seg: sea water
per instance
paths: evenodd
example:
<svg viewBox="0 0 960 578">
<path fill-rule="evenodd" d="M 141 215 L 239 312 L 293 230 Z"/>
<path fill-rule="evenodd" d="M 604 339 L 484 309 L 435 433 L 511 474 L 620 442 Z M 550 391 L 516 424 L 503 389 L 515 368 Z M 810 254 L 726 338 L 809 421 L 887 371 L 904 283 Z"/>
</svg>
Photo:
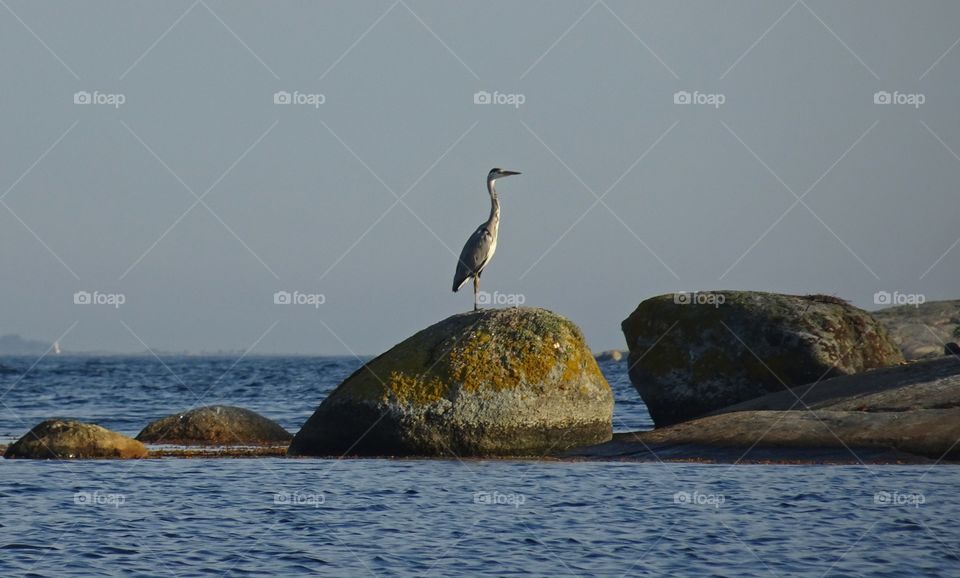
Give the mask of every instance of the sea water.
<svg viewBox="0 0 960 578">
<path fill-rule="evenodd" d="M 960 576 L 960 467 L 946 464 L 909 466 L 727 465 L 566 461 L 322 459 L 165 459 L 130 461 L 54 461 L 0 460 L 0 576 L 140 575 L 145 576 L 277 576 L 512 575 L 921 576 Z M 221 358 L 215 357 L 60 357 L 0 358 L 0 443 L 9 443 L 47 417 L 75 417 L 134 436 L 148 421 L 198 405 L 221 403 L 253 409 L 295 432 L 327 393 L 362 363 L 354 358 L 278 357 Z M 601 365 L 616 394 L 615 429 L 622 431 L 652 427 L 644 405 L 628 381 L 624 363 L 606 362 Z"/>
</svg>

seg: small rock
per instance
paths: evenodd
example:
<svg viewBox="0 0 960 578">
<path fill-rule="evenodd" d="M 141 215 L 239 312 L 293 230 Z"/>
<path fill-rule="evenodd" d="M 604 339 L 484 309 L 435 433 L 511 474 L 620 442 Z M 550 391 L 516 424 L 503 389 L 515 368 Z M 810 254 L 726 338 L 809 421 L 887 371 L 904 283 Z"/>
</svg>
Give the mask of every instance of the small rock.
<svg viewBox="0 0 960 578">
<path fill-rule="evenodd" d="M 293 436 L 274 421 L 252 411 L 238 407 L 213 405 L 194 409 L 187 412 L 162 418 L 150 423 L 138 435 L 136 439 L 142 442 L 158 444 L 201 445 L 237 445 L 283 443 L 289 442 Z"/>
<path fill-rule="evenodd" d="M 141 458 L 147 455 L 147 449 L 142 443 L 116 432 L 109 430 L 98 425 L 66 419 L 50 419 L 39 424 L 13 444 L 8 447 L 5 453 L 5 458 L 46 459 L 74 459 Z"/>
<path fill-rule="evenodd" d="M 609 361 L 616 362 L 620 362 L 626 358 L 626 352 L 621 350 L 609 350 L 598 353 L 595 357 L 598 362 L 605 362 Z"/>
</svg>

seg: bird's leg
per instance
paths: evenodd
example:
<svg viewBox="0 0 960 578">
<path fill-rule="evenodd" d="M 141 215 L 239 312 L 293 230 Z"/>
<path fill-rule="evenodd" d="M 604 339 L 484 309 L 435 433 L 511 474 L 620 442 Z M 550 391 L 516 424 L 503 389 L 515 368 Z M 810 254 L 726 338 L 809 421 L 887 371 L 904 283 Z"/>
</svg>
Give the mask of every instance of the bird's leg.
<svg viewBox="0 0 960 578">
<path fill-rule="evenodd" d="M 479 275 L 475 275 L 473 279 L 474 279 L 474 312 L 479 310 L 478 304 L 479 284 Z"/>
</svg>

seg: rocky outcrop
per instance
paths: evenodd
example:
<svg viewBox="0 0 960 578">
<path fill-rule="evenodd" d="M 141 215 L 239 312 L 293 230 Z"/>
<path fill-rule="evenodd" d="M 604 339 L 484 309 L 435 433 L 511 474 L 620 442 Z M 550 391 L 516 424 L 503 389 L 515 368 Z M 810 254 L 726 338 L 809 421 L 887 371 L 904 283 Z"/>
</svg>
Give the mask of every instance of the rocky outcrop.
<svg viewBox="0 0 960 578">
<path fill-rule="evenodd" d="M 723 291 L 712 293 L 662 295 L 643 301 L 622 325 L 630 352 L 628 361 L 630 378 L 646 404 L 657 427 L 688 420 L 729 405 L 827 377 L 854 373 L 902 362 L 900 351 L 890 339 L 885 328 L 867 313 L 837 298 L 826 296 L 799 296 L 754 292 Z"/>
<path fill-rule="evenodd" d="M 293 455 L 532 456 L 609 440 L 612 432 L 612 394 L 578 328 L 566 319 L 543 309 L 513 308 L 485 310 L 455 315 L 417 333 L 360 368 L 327 397 L 295 437 L 288 451 Z"/>
<path fill-rule="evenodd" d="M 141 458 L 147 455 L 147 448 L 140 442 L 118 433 L 94 424 L 65 419 L 50 419 L 39 424 L 6 449 L 4 456 L 9 459 L 13 458 L 36 459 L 98 459 L 121 458 Z"/>
<path fill-rule="evenodd" d="M 142 442 L 158 444 L 201 445 L 253 445 L 287 443 L 294 437 L 274 421 L 252 411 L 237 407 L 215 405 L 197 408 L 184 413 L 168 416 L 152 422 L 139 433 L 136 439 Z"/>
<path fill-rule="evenodd" d="M 911 360 L 938 357 L 944 353 L 946 344 L 960 339 L 960 300 L 926 302 L 919 305 L 904 305 L 883 309 L 873 312 L 873 316 L 886 326 L 893 340 L 900 348 L 905 358 Z"/>
<path fill-rule="evenodd" d="M 825 460 L 852 463 L 875 461 L 923 461 L 960 460 L 960 365 L 960 360 L 952 356 L 836 378 L 776 393 L 725 408 L 709 416 L 651 431 L 622 434 L 610 443 L 577 451 L 582 456 L 629 459 L 682 459 L 704 461 L 796 461 Z"/>
</svg>

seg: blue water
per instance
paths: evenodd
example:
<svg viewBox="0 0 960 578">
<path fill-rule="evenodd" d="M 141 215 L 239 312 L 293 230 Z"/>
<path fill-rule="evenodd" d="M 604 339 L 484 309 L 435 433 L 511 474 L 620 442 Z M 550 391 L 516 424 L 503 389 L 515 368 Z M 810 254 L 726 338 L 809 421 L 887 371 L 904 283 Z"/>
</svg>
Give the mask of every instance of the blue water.
<svg viewBox="0 0 960 578">
<path fill-rule="evenodd" d="M 960 576 L 960 498 L 960 466 L 795 466 L 431 460 L 333 460 L 262 458 L 68 462 L 0 461 L 0 576 L 141 575 L 148 576 L 261 575 L 524 575 L 915 576 Z M 35 359 L 0 358 L 0 438 L 13 439 L 47 416 L 62 415 L 94 421 L 131 435 L 153 418 L 188 408 L 198 396 L 205 403 L 227 403 L 255 409 L 295 432 L 324 394 L 360 363 L 344 358 L 248 358 L 239 363 L 225 358 L 169 358 L 46 359 L 28 371 Z M 619 364 L 603 364 L 617 399 L 617 430 L 649 427 L 649 418 Z"/>
<path fill-rule="evenodd" d="M 276 421 L 294 434 L 327 394 L 362 364 L 354 357 L 250 357 L 241 359 L 222 357 L 62 357 L 50 356 L 37 363 L 36 357 L 0 357 L 0 444 L 12 442 L 41 420 L 53 417 L 70 417 L 90 421 L 133 437 L 150 421 L 195 406 L 218 404 L 235 405 L 256 411 Z M 607 362 L 603 367 L 617 398 L 614 427 L 618 432 L 652 428 L 648 412 L 629 381 L 622 364 Z"/>
</svg>

